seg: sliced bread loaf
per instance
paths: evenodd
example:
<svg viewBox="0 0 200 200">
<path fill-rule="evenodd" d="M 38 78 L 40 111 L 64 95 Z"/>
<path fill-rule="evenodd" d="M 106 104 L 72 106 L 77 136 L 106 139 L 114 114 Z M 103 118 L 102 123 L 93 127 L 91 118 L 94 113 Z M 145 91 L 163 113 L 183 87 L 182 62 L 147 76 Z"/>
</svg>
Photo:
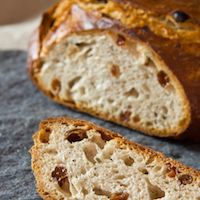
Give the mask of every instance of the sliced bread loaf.
<svg viewBox="0 0 200 200">
<path fill-rule="evenodd" d="M 73 200 L 104 200 L 108 199 L 115 200 L 152 200 L 156 199 L 169 200 L 200 200 L 200 172 L 186 166 L 167 157 L 160 153 L 131 142 L 119 135 L 110 131 L 85 121 L 66 118 L 56 118 L 42 121 L 39 130 L 34 136 L 34 145 L 31 150 L 32 160 L 32 166 L 37 184 L 37 189 L 42 198 L 46 200 L 62 200 L 66 199 Z"/>
<path fill-rule="evenodd" d="M 198 23 L 193 19 L 198 19 L 198 14 L 195 10 L 199 5 L 192 1 L 189 7 L 185 6 L 181 3 L 169 3 L 169 9 L 185 8 L 193 18 L 189 19 L 182 13 L 178 12 L 165 14 L 160 4 L 150 9 L 151 1 L 89 1 L 63 0 L 44 15 L 41 25 L 31 44 L 29 52 L 29 71 L 32 79 L 39 89 L 52 99 L 62 104 L 123 125 L 151 135 L 162 137 L 176 137 L 182 135 L 196 134 L 195 141 L 199 140 L 200 120 L 199 106 L 200 100 L 200 78 L 199 74 L 200 58 L 200 46 L 199 42 L 200 30 Z M 164 13 L 159 15 L 159 9 Z"/>
</svg>

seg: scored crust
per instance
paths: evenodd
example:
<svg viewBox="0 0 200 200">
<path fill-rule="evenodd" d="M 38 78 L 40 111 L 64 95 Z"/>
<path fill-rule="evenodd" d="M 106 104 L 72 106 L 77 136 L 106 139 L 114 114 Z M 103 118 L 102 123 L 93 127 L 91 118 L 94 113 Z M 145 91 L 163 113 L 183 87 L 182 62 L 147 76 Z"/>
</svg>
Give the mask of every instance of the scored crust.
<svg viewBox="0 0 200 200">
<path fill-rule="evenodd" d="M 75 20 L 70 21 L 70 16 L 72 15 L 67 14 L 68 19 L 64 17 L 65 21 L 60 16 L 63 11 L 66 15 L 68 9 L 74 4 L 74 1 L 67 1 L 71 3 L 67 4 L 65 0 L 61 2 L 44 15 L 42 24 L 37 32 L 38 36 L 32 41 L 29 52 L 29 71 L 34 82 L 44 93 L 60 103 L 84 112 L 87 112 L 96 116 L 122 124 L 131 128 L 135 128 L 149 134 L 163 137 L 172 136 L 177 136 L 185 131 L 185 135 L 191 135 L 195 142 L 200 138 L 198 131 L 200 129 L 199 116 L 199 87 L 199 71 L 198 67 L 200 64 L 199 45 L 194 43 L 189 40 L 185 42 L 173 39 L 173 40 L 166 39 L 159 36 L 154 33 L 147 27 L 130 29 L 120 27 L 119 23 L 112 19 L 101 20 L 100 27 L 98 27 L 94 18 L 89 12 L 84 19 L 83 11 L 79 10 L 76 10 Z M 155 130 L 152 132 L 140 127 L 132 126 L 123 123 L 115 119 L 108 119 L 108 116 L 103 113 L 97 112 L 97 113 L 92 110 L 80 106 L 78 107 L 70 102 L 63 102 L 63 101 L 51 96 L 37 81 L 36 76 L 42 62 L 40 58 L 48 53 L 55 45 L 72 32 L 79 32 L 82 30 L 87 30 L 86 25 L 88 22 L 98 29 L 110 29 L 110 26 L 114 26 L 115 32 L 122 32 L 133 39 L 141 40 L 150 46 L 155 51 L 159 61 L 166 64 L 169 68 L 168 72 L 170 76 L 176 83 L 178 90 L 182 97 L 182 101 L 184 102 L 185 109 L 182 126 L 175 129 L 167 134 L 161 133 Z M 86 7 L 88 11 L 91 5 L 82 3 L 76 3 L 81 7 Z M 199 30 L 197 25 L 194 23 L 195 30 Z M 123 11 L 118 11 L 119 13 L 124 14 Z M 76 26 L 78 16 L 80 18 Z M 165 132 L 170 132 L 166 130 Z"/>
<path fill-rule="evenodd" d="M 117 148 L 122 149 L 129 149 L 129 151 L 133 151 L 137 154 L 143 157 L 146 162 L 145 166 L 153 162 L 155 166 L 159 165 L 165 168 L 164 172 L 166 177 L 166 181 L 168 180 L 172 181 L 176 180 L 174 184 L 180 184 L 179 190 L 185 193 L 185 190 L 188 190 L 187 195 L 193 195 L 192 190 L 193 187 L 198 187 L 195 196 L 190 196 L 189 200 L 190 199 L 198 199 L 198 189 L 200 186 L 200 173 L 199 171 L 184 165 L 183 164 L 165 156 L 162 153 L 154 151 L 148 148 L 135 143 L 130 141 L 118 134 L 89 122 L 82 120 L 74 119 L 66 117 L 62 117 L 60 118 L 50 118 L 41 122 L 39 129 L 33 137 L 34 141 L 34 145 L 30 151 L 32 158 L 32 167 L 36 180 L 37 185 L 37 189 L 40 195 L 46 200 L 61 199 L 58 193 L 52 192 L 47 190 L 46 183 L 43 176 L 43 168 L 49 169 L 46 162 L 45 164 L 42 160 L 45 150 L 47 144 L 48 147 L 49 141 L 48 143 L 47 135 L 55 134 L 56 130 L 60 127 L 65 127 L 72 126 L 79 129 L 82 128 L 88 130 L 92 130 L 97 132 L 101 134 L 101 137 L 106 138 L 106 144 L 112 141 L 117 141 Z M 181 180 L 181 177 L 186 177 L 187 175 L 187 180 Z M 80 133 L 76 133 L 77 135 Z"/>
</svg>

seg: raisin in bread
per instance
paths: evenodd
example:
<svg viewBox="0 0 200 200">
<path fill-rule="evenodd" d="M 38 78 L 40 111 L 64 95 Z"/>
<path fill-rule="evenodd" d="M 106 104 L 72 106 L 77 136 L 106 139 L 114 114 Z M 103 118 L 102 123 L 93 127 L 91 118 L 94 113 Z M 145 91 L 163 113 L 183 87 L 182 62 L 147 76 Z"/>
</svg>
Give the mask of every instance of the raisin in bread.
<svg viewBox="0 0 200 200">
<path fill-rule="evenodd" d="M 162 137 L 178 137 L 184 135 L 195 135 L 195 141 L 199 140 L 200 120 L 199 106 L 200 100 L 200 40 L 199 11 L 200 5 L 194 0 L 188 3 L 173 1 L 165 1 L 166 5 L 162 2 L 144 1 L 93 1 L 63 0 L 44 14 L 42 22 L 31 42 L 28 61 L 30 76 L 38 88 L 53 100 L 64 105 L 137 130 L 152 135 Z"/>
<path fill-rule="evenodd" d="M 38 193 L 45 199 L 62 199 L 81 200 L 85 199 L 90 200 L 100 199 L 123 200 L 151 200 L 155 199 L 176 200 L 200 200 L 200 172 L 188 167 L 157 152 L 129 141 L 120 135 L 85 121 L 66 118 L 56 118 L 42 121 L 39 130 L 34 136 L 34 145 L 31 150 L 32 160 L 32 167 L 36 178 Z"/>
</svg>

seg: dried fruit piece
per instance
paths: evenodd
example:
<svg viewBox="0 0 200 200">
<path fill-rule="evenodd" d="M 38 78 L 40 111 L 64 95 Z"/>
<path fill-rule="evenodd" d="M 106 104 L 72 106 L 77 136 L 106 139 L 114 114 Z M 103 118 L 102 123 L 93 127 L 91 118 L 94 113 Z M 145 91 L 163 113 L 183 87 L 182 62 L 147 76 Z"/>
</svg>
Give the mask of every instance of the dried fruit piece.
<svg viewBox="0 0 200 200">
<path fill-rule="evenodd" d="M 111 73 L 114 77 L 118 78 L 120 75 L 120 69 L 118 65 L 114 64 L 111 66 Z"/>
<path fill-rule="evenodd" d="M 136 124 L 137 123 L 141 120 L 140 119 L 139 115 L 135 115 L 133 118 L 133 120 Z"/>
<path fill-rule="evenodd" d="M 178 11 L 174 11 L 172 14 L 173 19 L 174 18 L 176 22 L 183 22 L 187 21 L 190 17 L 189 15 L 182 11 L 176 10 Z"/>
<path fill-rule="evenodd" d="M 176 167 L 171 167 L 167 169 L 167 176 L 171 178 L 174 178 L 176 175 Z"/>
<path fill-rule="evenodd" d="M 49 128 L 45 128 L 47 129 L 42 129 L 40 132 L 39 136 L 39 140 L 43 143 L 48 143 L 49 141 L 49 136 L 51 132 L 51 129 Z"/>
<path fill-rule="evenodd" d="M 157 75 L 158 80 L 161 86 L 164 87 L 170 82 L 170 80 L 166 73 L 163 71 L 159 71 Z"/>
<path fill-rule="evenodd" d="M 126 112 L 122 112 L 120 115 L 120 120 L 125 121 L 129 121 L 130 120 L 131 112 L 129 111 L 124 111 Z"/>
<path fill-rule="evenodd" d="M 129 196 L 129 194 L 125 192 L 120 192 L 122 193 L 116 193 L 112 195 L 111 196 L 110 200 L 127 200 Z"/>
<path fill-rule="evenodd" d="M 59 93 L 61 88 L 61 84 L 59 80 L 58 79 L 54 79 L 51 84 L 52 88 L 53 89 L 55 93 Z"/>
<path fill-rule="evenodd" d="M 112 140 L 113 138 L 109 135 L 100 130 L 97 131 L 101 134 L 102 141 L 103 140 L 106 142 Z"/>
<path fill-rule="evenodd" d="M 122 35 L 119 34 L 117 40 L 117 45 L 119 46 L 123 46 L 125 44 L 126 38 Z"/>
<path fill-rule="evenodd" d="M 86 130 L 80 129 L 75 129 L 67 131 L 66 135 L 67 135 L 65 139 L 67 139 L 70 143 L 77 142 L 78 142 L 84 139 L 85 138 L 87 138 Z"/>
<path fill-rule="evenodd" d="M 59 186 L 62 187 L 63 187 L 64 183 L 67 181 L 68 181 L 67 173 L 67 169 L 61 166 L 56 166 L 54 170 L 51 175 L 51 176 L 57 180 Z"/>
<path fill-rule="evenodd" d="M 169 163 L 165 164 L 167 165 L 166 175 L 171 178 L 174 178 L 177 174 L 181 173 L 180 172 L 177 168 L 173 166 Z"/>
<path fill-rule="evenodd" d="M 184 174 L 182 175 L 178 178 L 181 183 L 181 184 L 186 185 L 187 184 L 191 184 L 193 181 L 193 179 L 191 175 L 187 174 Z"/>
<path fill-rule="evenodd" d="M 134 163 L 134 159 L 132 157 L 128 156 L 123 159 L 125 164 L 125 165 L 130 166 Z"/>
</svg>

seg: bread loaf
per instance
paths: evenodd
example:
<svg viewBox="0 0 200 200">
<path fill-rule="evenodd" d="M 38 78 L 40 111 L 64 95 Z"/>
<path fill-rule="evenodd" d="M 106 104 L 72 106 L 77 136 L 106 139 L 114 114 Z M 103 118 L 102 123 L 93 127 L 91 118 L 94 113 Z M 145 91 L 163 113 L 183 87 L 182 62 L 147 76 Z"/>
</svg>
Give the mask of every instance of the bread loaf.
<svg viewBox="0 0 200 200">
<path fill-rule="evenodd" d="M 159 2 L 145 0 L 141 1 L 133 0 L 115 1 L 63 0 L 44 14 L 41 25 L 31 41 L 28 64 L 30 76 L 38 88 L 53 100 L 67 106 L 143 132 L 147 134 L 162 137 L 177 137 L 192 134 L 197 142 L 199 138 L 200 122 L 200 32 L 199 20 L 200 16 L 200 4 L 195 0 L 189 2 L 185 0 L 180 2 L 173 0 Z"/>
<path fill-rule="evenodd" d="M 115 200 L 151 200 L 155 199 L 170 200 L 200 200 L 200 172 L 188 167 L 157 152 L 129 141 L 118 134 L 112 132 L 85 121 L 66 118 L 56 118 L 42 121 L 39 129 L 34 137 L 34 145 L 31 150 L 32 160 L 32 166 L 37 184 L 37 189 L 42 198 L 46 200 L 60 199 L 77 200 L 104 200 L 108 199 Z"/>
</svg>

